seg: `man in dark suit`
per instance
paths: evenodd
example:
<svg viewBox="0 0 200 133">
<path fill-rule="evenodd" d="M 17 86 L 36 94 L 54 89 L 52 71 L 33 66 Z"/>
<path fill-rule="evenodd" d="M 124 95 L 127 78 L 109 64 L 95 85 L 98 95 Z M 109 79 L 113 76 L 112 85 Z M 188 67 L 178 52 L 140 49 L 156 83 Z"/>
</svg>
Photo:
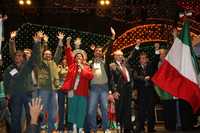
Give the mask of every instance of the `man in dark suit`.
<svg viewBox="0 0 200 133">
<path fill-rule="evenodd" d="M 132 129 L 131 122 L 131 94 L 133 86 L 133 82 L 130 70 L 124 58 L 123 53 L 122 51 L 118 50 L 113 53 L 114 55 L 114 62 L 110 64 L 110 74 L 111 78 L 110 80 L 112 91 L 113 94 L 115 99 L 116 113 L 117 122 L 120 123 L 121 129 L 122 132 L 127 133 L 131 133 Z"/>
<path fill-rule="evenodd" d="M 133 74 L 134 79 L 136 88 L 138 89 L 139 95 L 139 123 L 138 132 L 143 132 L 144 130 L 144 124 L 146 119 L 148 124 L 147 126 L 148 130 L 148 132 L 155 132 L 154 126 L 155 126 L 154 104 L 155 98 L 154 100 L 155 94 L 154 86 L 151 80 L 150 80 L 154 73 L 159 60 L 159 55 L 155 55 L 156 57 L 151 63 L 148 56 L 149 55 L 145 52 L 139 52 L 139 46 L 140 44 L 138 43 L 135 48 L 134 51 L 136 53 L 132 53 L 135 55 L 139 55 L 138 63 L 134 65 Z M 155 45 L 155 50 L 157 50 L 159 49 L 159 45 Z"/>
<path fill-rule="evenodd" d="M 152 77 L 153 71 L 151 64 L 149 63 L 149 59 L 146 53 L 142 52 L 141 54 L 140 52 L 139 61 L 140 63 L 135 67 L 134 72 L 134 76 L 135 82 L 139 92 L 139 109 L 140 123 L 139 130 L 143 130 L 144 128 L 144 123 L 146 118 L 147 118 L 148 124 L 148 131 L 154 131 L 155 118 L 154 117 L 154 106 L 153 102 L 154 90 L 153 85 L 150 80 L 151 75 Z"/>
</svg>

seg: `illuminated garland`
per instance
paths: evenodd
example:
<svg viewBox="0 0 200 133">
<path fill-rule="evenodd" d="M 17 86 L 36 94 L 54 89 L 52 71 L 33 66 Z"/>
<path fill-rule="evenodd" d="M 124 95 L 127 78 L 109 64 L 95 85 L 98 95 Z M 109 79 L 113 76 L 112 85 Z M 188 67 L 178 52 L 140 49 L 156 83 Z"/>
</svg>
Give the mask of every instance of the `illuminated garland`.
<svg viewBox="0 0 200 133">
<path fill-rule="evenodd" d="M 57 36 L 56 38 L 58 32 L 63 32 L 65 33 L 64 44 L 65 42 L 65 38 L 69 36 L 73 37 L 72 38 L 72 43 L 78 37 L 80 37 L 82 42 L 81 47 L 83 49 L 88 53 L 88 58 L 90 58 L 93 56 L 93 52 L 90 47 L 92 43 L 93 44 L 100 45 L 104 46 L 111 38 L 109 36 L 96 34 L 94 33 L 78 31 L 73 29 L 64 28 L 58 27 L 54 27 L 43 25 L 39 25 L 27 23 L 18 28 L 16 40 L 16 45 L 17 49 L 21 49 L 22 50 L 25 48 L 32 48 L 33 42 L 32 36 L 38 31 L 42 30 L 49 38 L 48 46 L 52 52 L 55 52 L 56 46 L 57 48 L 58 41 Z M 3 52 L 4 67 L 9 65 L 11 62 L 11 60 L 8 49 L 8 42 L 6 42 L 6 43 L 3 47 L 2 53 Z"/>
<path fill-rule="evenodd" d="M 171 34 L 173 29 L 173 27 L 172 25 L 164 24 L 147 24 L 145 25 L 137 26 L 127 31 L 123 34 L 117 39 L 115 41 L 113 45 L 113 50 L 120 49 L 124 49 L 132 46 L 135 45 L 137 39 L 140 39 L 142 43 L 159 42 L 164 42 L 166 43 L 173 39 Z"/>
<path fill-rule="evenodd" d="M 193 14 L 198 15 L 200 15 L 200 1 L 198 0 L 179 0 L 178 2 L 177 0 L 177 5 L 180 6 L 180 7 L 186 9 L 184 10 L 189 10 L 193 12 Z"/>
</svg>

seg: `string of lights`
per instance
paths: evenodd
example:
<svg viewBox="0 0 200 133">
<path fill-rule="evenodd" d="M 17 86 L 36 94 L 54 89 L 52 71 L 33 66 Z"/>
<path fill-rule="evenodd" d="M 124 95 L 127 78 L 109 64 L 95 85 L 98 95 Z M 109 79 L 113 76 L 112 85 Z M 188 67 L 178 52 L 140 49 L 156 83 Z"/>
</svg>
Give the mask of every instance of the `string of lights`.
<svg viewBox="0 0 200 133">
<path fill-rule="evenodd" d="M 38 31 L 42 30 L 49 38 L 48 46 L 51 51 L 54 52 L 57 46 L 58 42 L 57 36 L 56 38 L 58 32 L 63 32 L 65 33 L 65 37 L 64 39 L 65 41 L 66 37 L 71 36 L 73 41 L 78 37 L 80 37 L 82 43 L 80 47 L 84 49 L 88 54 L 88 58 L 91 58 L 93 54 L 93 52 L 90 47 L 92 44 L 104 46 L 111 38 L 109 36 L 97 34 L 95 33 L 79 31 L 73 29 L 57 27 L 50 26 L 44 25 L 40 25 L 27 23 L 18 28 L 17 32 L 16 41 L 16 45 L 17 49 L 21 49 L 22 50 L 25 48 L 29 48 L 31 49 L 33 44 L 33 40 L 32 36 Z M 7 41 L 5 45 L 3 45 L 2 51 L 3 53 L 4 67 L 11 63 L 11 59 L 9 55 L 8 46 Z"/>
<path fill-rule="evenodd" d="M 127 31 L 123 34 L 117 39 L 116 40 L 113 45 L 113 50 L 120 49 L 124 49 L 135 45 L 136 44 L 136 40 L 139 39 L 141 40 L 141 43 L 159 42 L 161 42 L 170 43 L 168 42 L 172 39 L 172 35 L 171 35 L 173 27 L 172 25 L 162 24 L 146 24 L 144 25 L 140 25 L 133 28 Z"/>
</svg>

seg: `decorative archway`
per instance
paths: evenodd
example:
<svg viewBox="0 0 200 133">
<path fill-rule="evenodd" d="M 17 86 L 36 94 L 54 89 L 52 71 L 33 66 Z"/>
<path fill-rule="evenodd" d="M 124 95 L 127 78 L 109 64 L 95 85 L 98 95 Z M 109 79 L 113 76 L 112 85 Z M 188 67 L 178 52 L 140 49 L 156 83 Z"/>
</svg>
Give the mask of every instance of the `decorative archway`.
<svg viewBox="0 0 200 133">
<path fill-rule="evenodd" d="M 124 33 L 114 41 L 113 46 L 113 50 L 120 49 L 124 49 L 135 45 L 136 44 L 136 40 L 139 39 L 142 41 L 140 42 L 146 44 L 144 43 L 155 42 L 165 42 L 167 43 L 172 37 L 171 33 L 173 29 L 173 26 L 169 24 L 147 24 L 143 25 L 140 25 L 133 28 L 129 30 Z"/>
<path fill-rule="evenodd" d="M 125 49 L 135 45 L 137 39 L 141 39 L 140 40 L 142 44 L 143 45 L 156 42 L 164 43 L 168 44 L 172 44 L 173 42 L 173 37 L 172 33 L 174 26 L 174 24 L 173 23 L 169 23 L 169 21 L 167 21 L 160 23 L 157 20 L 157 23 L 142 24 L 134 27 L 130 29 L 125 32 L 115 40 L 112 47 L 114 51 L 118 49 Z M 198 34 L 200 33 L 195 32 L 194 28 L 191 21 L 191 28 L 190 26 L 191 31 L 191 35 L 194 47 L 197 43 L 198 42 L 200 42 L 200 37 Z M 179 23 L 179 25 L 177 29 L 181 30 L 181 23 Z"/>
</svg>

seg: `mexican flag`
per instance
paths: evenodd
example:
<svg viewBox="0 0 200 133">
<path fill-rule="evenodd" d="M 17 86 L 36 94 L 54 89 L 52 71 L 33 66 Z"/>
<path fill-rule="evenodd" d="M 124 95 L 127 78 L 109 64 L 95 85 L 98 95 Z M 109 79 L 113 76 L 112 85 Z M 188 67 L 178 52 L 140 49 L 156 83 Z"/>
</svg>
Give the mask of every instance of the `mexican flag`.
<svg viewBox="0 0 200 133">
<path fill-rule="evenodd" d="M 178 37 L 175 39 L 173 44 L 162 64 L 158 70 L 152 78 L 152 81 L 158 86 L 165 91 L 172 95 L 181 99 L 183 99 L 189 103 L 192 107 L 194 112 L 196 112 L 199 108 L 200 110 L 200 98 L 199 77 L 199 68 L 196 56 L 195 55 L 193 49 L 191 45 L 191 40 L 189 30 L 189 22 L 185 22 L 183 26 L 182 31 L 179 38 Z"/>
</svg>

